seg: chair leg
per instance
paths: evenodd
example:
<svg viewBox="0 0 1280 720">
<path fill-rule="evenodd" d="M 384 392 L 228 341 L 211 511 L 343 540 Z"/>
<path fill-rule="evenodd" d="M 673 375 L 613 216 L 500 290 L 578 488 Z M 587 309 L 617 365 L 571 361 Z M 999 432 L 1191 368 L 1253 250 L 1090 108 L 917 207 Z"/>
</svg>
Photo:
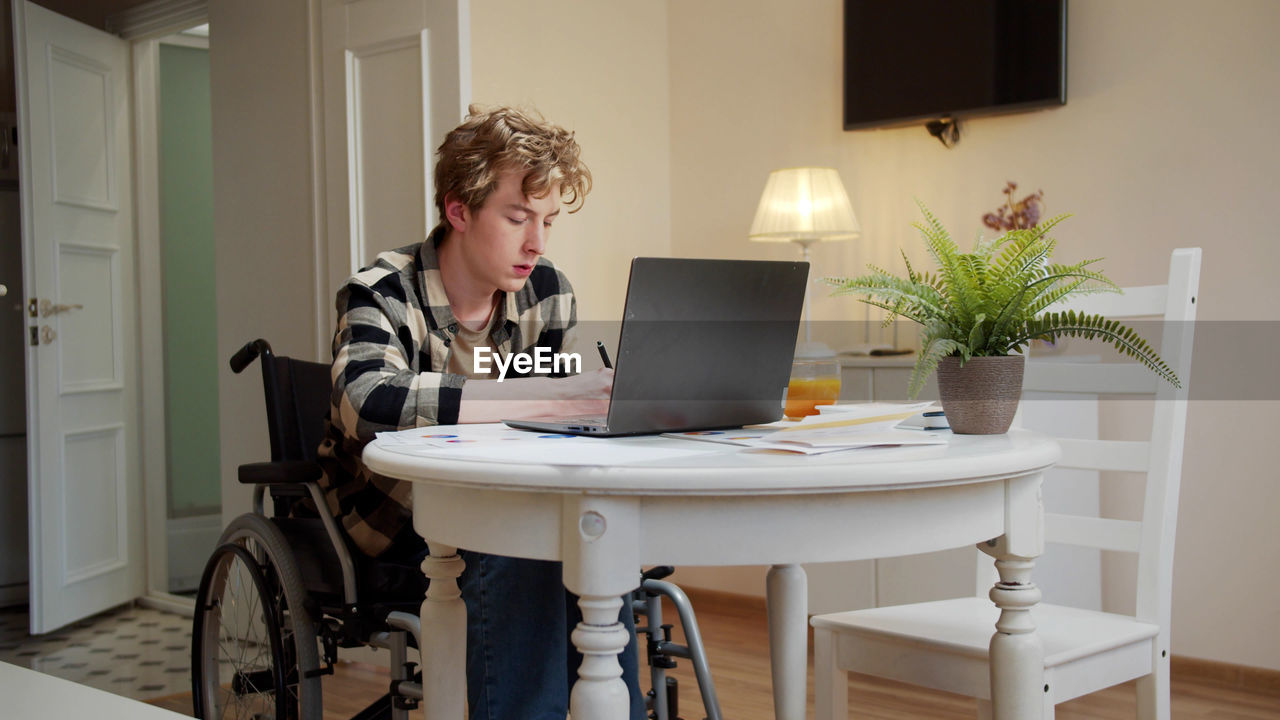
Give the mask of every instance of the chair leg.
<svg viewBox="0 0 1280 720">
<path fill-rule="evenodd" d="M 1052 692 L 1045 692 L 1043 696 L 1042 715 L 1042 720 L 1052 720 L 1055 716 L 1055 700 Z M 991 700 L 977 699 L 977 715 L 980 720 L 993 720 L 993 713 Z"/>
<path fill-rule="evenodd" d="M 1152 673 L 1138 679 L 1136 685 L 1137 707 L 1137 714 L 1138 720 L 1169 720 L 1171 715 L 1169 666 L 1166 659 L 1157 658 Z"/>
<path fill-rule="evenodd" d="M 815 627 L 814 634 L 815 716 L 815 720 L 848 720 L 848 673 L 839 667 L 836 660 L 836 638 L 830 630 Z"/>
</svg>

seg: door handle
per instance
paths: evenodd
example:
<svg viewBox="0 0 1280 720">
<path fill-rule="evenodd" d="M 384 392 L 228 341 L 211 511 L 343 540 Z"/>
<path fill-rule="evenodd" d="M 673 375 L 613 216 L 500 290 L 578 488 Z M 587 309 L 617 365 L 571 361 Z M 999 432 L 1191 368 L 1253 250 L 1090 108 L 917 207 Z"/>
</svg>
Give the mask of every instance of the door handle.
<svg viewBox="0 0 1280 720">
<path fill-rule="evenodd" d="M 72 310 L 83 309 L 83 305 L 77 304 L 55 304 L 46 299 L 40 302 L 40 315 L 43 317 L 48 317 Z"/>
</svg>

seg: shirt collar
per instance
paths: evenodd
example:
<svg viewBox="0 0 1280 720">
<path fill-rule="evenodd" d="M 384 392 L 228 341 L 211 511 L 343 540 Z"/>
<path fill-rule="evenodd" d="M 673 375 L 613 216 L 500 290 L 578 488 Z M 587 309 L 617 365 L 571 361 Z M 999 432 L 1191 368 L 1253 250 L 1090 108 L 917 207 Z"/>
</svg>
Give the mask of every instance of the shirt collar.
<svg viewBox="0 0 1280 720">
<path fill-rule="evenodd" d="M 457 320 L 452 311 L 440 271 L 437 247 L 444 238 L 446 230 L 445 226 L 437 226 L 421 245 L 418 256 L 419 272 L 420 296 L 426 299 L 427 306 L 435 327 L 456 330 Z M 502 291 L 504 298 L 499 300 L 492 323 L 494 337 L 497 342 L 502 342 L 507 334 L 507 325 L 520 316 L 515 293 Z"/>
</svg>

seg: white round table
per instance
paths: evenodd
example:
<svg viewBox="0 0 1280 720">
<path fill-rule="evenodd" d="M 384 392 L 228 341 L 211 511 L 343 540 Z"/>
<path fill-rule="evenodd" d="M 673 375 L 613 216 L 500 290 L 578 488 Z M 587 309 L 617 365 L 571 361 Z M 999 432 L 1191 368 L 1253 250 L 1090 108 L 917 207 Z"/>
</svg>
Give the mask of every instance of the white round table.
<svg viewBox="0 0 1280 720">
<path fill-rule="evenodd" d="M 952 436 L 946 445 L 862 449 L 810 456 L 753 453 L 731 446 L 652 436 L 614 439 L 579 439 L 556 458 L 525 462 L 484 458 L 484 451 L 459 458 L 448 449 L 407 452 L 396 444 L 374 441 L 364 451 L 364 463 L 380 474 L 412 481 L 414 525 L 432 549 L 422 568 L 432 583 L 422 606 L 424 709 L 428 718 L 462 720 L 465 704 L 465 612 L 456 581 L 464 567 L 456 548 L 563 562 L 565 587 L 579 596 L 584 620 L 571 637 L 584 659 L 570 700 L 574 720 L 627 718 L 627 693 L 616 658 L 629 639 L 618 618 L 622 595 L 637 587 L 641 565 L 771 564 L 767 587 L 776 717 L 799 720 L 806 710 L 807 592 L 802 562 L 846 561 L 918 553 L 975 544 L 994 557 L 1001 579 L 991 595 L 1003 612 L 992 642 L 1002 660 L 991 668 L 995 718 L 1030 718 L 1040 711 L 1042 649 L 1027 612 L 1040 597 L 1029 577 L 1034 560 L 1043 550 L 1041 473 L 1058 459 L 1058 446 L 1049 437 L 1017 429 L 1000 436 Z M 690 448 L 706 452 L 680 457 L 636 459 L 646 449 Z M 573 457 L 582 447 L 591 450 L 592 465 Z M 598 459 L 615 451 L 622 462 Z"/>
</svg>

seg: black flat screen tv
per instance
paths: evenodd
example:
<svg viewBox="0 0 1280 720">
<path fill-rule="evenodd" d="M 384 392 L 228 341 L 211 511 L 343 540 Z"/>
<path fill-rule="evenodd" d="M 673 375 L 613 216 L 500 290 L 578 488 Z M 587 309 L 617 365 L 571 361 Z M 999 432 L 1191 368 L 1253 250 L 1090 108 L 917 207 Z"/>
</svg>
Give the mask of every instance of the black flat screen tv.
<svg viewBox="0 0 1280 720">
<path fill-rule="evenodd" d="M 844 129 L 909 125 L 947 117 L 956 118 L 1016 111 L 1066 103 L 1066 0 L 844 0 Z"/>
</svg>

